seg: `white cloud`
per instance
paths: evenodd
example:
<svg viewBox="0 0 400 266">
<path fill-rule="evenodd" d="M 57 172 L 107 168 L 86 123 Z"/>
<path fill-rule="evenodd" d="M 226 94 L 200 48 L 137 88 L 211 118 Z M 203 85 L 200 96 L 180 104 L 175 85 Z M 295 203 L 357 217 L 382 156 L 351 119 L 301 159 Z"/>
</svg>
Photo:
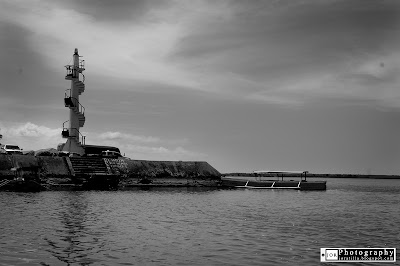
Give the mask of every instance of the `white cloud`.
<svg viewBox="0 0 400 266">
<path fill-rule="evenodd" d="M 54 129 L 44 126 L 37 125 L 30 122 L 25 122 L 27 123 L 22 123 L 10 125 L 6 125 L 0 124 L 1 132 L 3 136 L 2 143 L 7 143 L 14 144 L 18 145 L 25 150 L 36 150 L 46 148 L 56 148 L 59 143 L 63 142 L 61 135 L 61 128 Z"/>
<path fill-rule="evenodd" d="M 133 159 L 144 160 L 164 160 L 168 161 L 175 160 L 203 160 L 207 157 L 206 154 L 191 151 L 187 150 L 182 147 L 168 148 L 161 146 L 148 146 L 134 145 L 128 144 L 123 147 L 126 151 L 126 154 Z"/>
<path fill-rule="evenodd" d="M 248 99 L 252 101 L 270 104 L 284 105 L 292 107 L 295 106 L 301 106 L 305 104 L 304 100 L 299 99 L 295 97 L 291 97 L 287 95 L 283 95 L 282 93 L 260 92 L 258 93 L 254 93 L 247 96 L 246 99 Z"/>
<path fill-rule="evenodd" d="M 100 134 L 92 137 L 101 141 L 111 141 L 129 143 L 162 143 L 170 145 L 182 145 L 190 143 L 188 142 L 190 141 L 186 138 L 180 139 L 162 139 L 158 137 L 150 136 L 135 135 L 126 133 L 109 131 Z"/>
<path fill-rule="evenodd" d="M 188 139 L 162 139 L 158 137 L 150 136 L 141 136 L 120 132 L 113 132 L 109 131 L 98 135 L 94 134 L 90 136 L 91 143 L 101 143 L 104 145 L 114 146 L 120 148 L 121 152 L 127 154 L 125 155 L 133 159 L 152 160 L 196 160 L 203 159 L 207 156 L 205 154 L 191 151 L 181 146 L 189 143 Z"/>
<path fill-rule="evenodd" d="M 34 34 L 27 35 L 31 46 L 43 56 L 52 66 L 56 64 L 61 66 L 69 61 L 66 51 L 72 55 L 74 47 L 79 48 L 80 53 L 86 60 L 86 68 L 105 78 L 109 76 L 128 79 L 148 80 L 187 87 L 193 87 L 198 85 L 187 74 L 185 70 L 175 67 L 164 59 L 178 40 L 182 33 L 182 25 L 169 21 L 168 14 L 164 14 L 160 11 L 158 16 L 164 16 L 166 20 L 124 24 L 102 23 L 85 14 L 80 13 L 72 9 L 64 9 L 55 5 L 49 5 L 42 1 L 28 2 L 18 2 L 10 1 L 8 10 L 0 10 L 0 15 L 2 19 L 24 27 Z"/>
<path fill-rule="evenodd" d="M 160 142 L 160 139 L 156 137 L 148 136 L 140 136 L 129 134 L 118 132 L 105 132 L 97 136 L 102 140 L 110 140 L 129 141 L 143 143 L 153 143 Z"/>
<path fill-rule="evenodd" d="M 349 56 L 342 62 L 338 59 L 324 58 L 330 52 L 336 56 L 335 50 L 321 53 L 324 49 L 315 50 L 314 60 L 318 62 L 318 57 L 323 57 L 320 67 L 330 73 L 323 73 L 313 67 L 308 74 L 293 76 L 293 65 L 297 67 L 294 72 L 302 72 L 312 60 L 312 54 L 309 59 L 299 47 L 306 47 L 306 51 L 315 46 L 322 49 L 319 39 L 299 38 L 299 43 L 284 43 L 275 41 L 289 32 L 280 30 L 288 30 L 283 23 L 270 23 L 277 28 L 272 33 L 263 30 L 266 21 L 282 22 L 270 13 L 270 9 L 263 5 L 244 21 L 241 17 L 259 4 L 238 6 L 238 10 L 229 2 L 223 1 L 211 4 L 206 1 L 172 2 L 170 9 L 155 9 L 147 20 L 122 23 L 98 21 L 89 15 L 73 9 L 47 1 L 5 1 L 4 9 L 0 9 L 0 18 L 24 27 L 34 34 L 27 34 L 30 46 L 43 55 L 52 66 L 67 64 L 61 61 L 69 58 L 65 51 L 72 53 L 74 47 L 78 47 L 81 53 L 87 61 L 87 69 L 95 76 L 105 77 L 111 76 L 129 80 L 142 80 L 170 84 L 212 92 L 222 92 L 225 97 L 242 97 L 281 104 L 297 104 L 307 98 L 353 95 L 365 99 L 365 90 L 356 84 L 359 80 L 344 78 L 345 74 L 357 72 L 383 79 L 387 77 L 387 68 L 397 62 L 389 57 L 360 63 L 352 63 L 353 57 L 361 57 L 363 61 L 365 55 L 354 56 L 347 45 L 342 53 Z M 183 61 L 171 55 L 183 46 L 190 50 Z M 394 92 L 391 88 L 385 88 L 383 97 L 388 100 Z M 195 54 L 193 48 L 203 52 L 198 56 L 189 56 Z M 288 61 L 285 52 L 295 56 Z M 235 77 L 230 74 L 229 69 L 239 74 Z M 275 91 L 268 91 L 262 88 L 266 85 Z M 217 51 L 209 56 L 203 51 Z M 265 39 L 268 33 L 277 38 Z M 331 67 L 330 60 L 335 61 L 338 65 Z M 326 33 L 320 25 L 318 33 Z M 320 76 L 326 74 L 332 77 L 328 79 Z M 278 74 L 275 68 L 283 69 Z M 326 36 L 336 36 L 333 32 Z M 363 84 L 367 88 L 371 85 Z M 304 19 L 301 15 L 298 20 Z"/>
<path fill-rule="evenodd" d="M 206 158 L 206 154 L 190 151 L 183 147 L 176 145 L 189 143 L 187 139 L 177 140 L 163 140 L 158 137 L 146 136 L 140 136 L 119 132 L 106 132 L 98 135 L 88 132 L 84 132 L 85 135 L 91 136 L 90 139 L 93 143 L 98 144 L 114 146 L 120 148 L 121 152 L 132 159 L 145 160 L 201 160 Z M 3 136 L 2 143 L 16 144 L 25 150 L 37 150 L 45 148 L 56 148 L 59 143 L 64 143 L 66 140 L 61 138 L 61 128 L 54 129 L 29 122 L 20 124 L 8 125 L 0 124 L 0 132 Z"/>
<path fill-rule="evenodd" d="M 4 134 L 6 134 L 12 137 L 53 137 L 59 135 L 61 131 L 61 128 L 53 129 L 43 126 L 39 126 L 30 122 L 27 122 L 27 123 L 14 126 L 4 130 Z"/>
<path fill-rule="evenodd" d="M 290 77 L 280 80 L 270 80 L 269 87 L 263 88 L 261 83 L 255 85 L 244 98 L 253 101 L 269 103 L 290 106 L 301 106 L 320 99 L 344 99 L 369 102 L 373 101 L 380 106 L 395 107 L 399 107 L 400 93 L 396 85 L 400 80 L 397 74 L 400 69 L 399 59 L 400 55 L 396 53 L 385 56 L 371 56 L 366 59 L 341 63 L 341 68 L 335 69 L 316 71 L 294 77 Z"/>
</svg>

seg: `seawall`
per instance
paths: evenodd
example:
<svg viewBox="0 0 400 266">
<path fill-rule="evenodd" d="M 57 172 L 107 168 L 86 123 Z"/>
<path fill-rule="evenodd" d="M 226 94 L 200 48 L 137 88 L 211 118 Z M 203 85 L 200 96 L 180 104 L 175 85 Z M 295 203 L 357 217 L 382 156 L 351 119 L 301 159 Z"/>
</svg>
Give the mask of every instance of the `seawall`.
<svg viewBox="0 0 400 266">
<path fill-rule="evenodd" d="M 312 177 L 319 178 L 353 178 L 368 179 L 366 178 L 373 179 L 400 179 L 400 175 L 376 175 L 354 174 L 327 174 L 311 173 L 307 173 L 307 178 L 314 178 Z M 266 177 L 277 178 L 276 174 L 266 174 L 244 173 L 222 173 L 221 175 L 222 177 L 226 176 L 235 177 Z M 284 177 L 299 177 L 302 175 L 294 173 L 289 173 L 291 174 L 279 174 L 279 177 L 283 176 Z"/>
<path fill-rule="evenodd" d="M 60 157 L 54 157 L 40 156 L 36 157 L 31 155 L 12 155 L 0 154 L 0 179 L 9 178 L 14 178 L 17 170 L 20 175 L 28 178 L 49 177 L 49 176 L 56 177 L 62 177 L 64 178 L 70 176 L 70 171 L 66 162 L 66 158 Z"/>
<path fill-rule="evenodd" d="M 221 174 L 207 162 L 195 161 L 156 161 L 134 160 L 127 158 L 99 158 L 99 160 L 103 160 L 107 168 L 105 174 L 108 179 L 113 178 L 118 179 L 118 188 L 125 188 L 139 186 L 183 186 L 190 187 L 203 186 L 210 187 L 219 186 L 221 181 Z M 9 179 L 13 179 L 16 175 L 26 179 L 35 180 L 41 184 L 47 185 L 50 184 L 56 185 L 73 184 L 78 184 L 93 176 L 90 174 L 80 175 L 76 174 L 71 163 L 71 159 L 67 157 L 38 156 L 26 155 L 12 155 L 0 154 L 0 180 Z M 86 157 L 82 157 L 83 162 Z"/>
<path fill-rule="evenodd" d="M 164 186 L 186 186 L 190 187 L 195 186 L 218 186 L 221 180 L 220 177 L 220 173 L 214 168 L 206 162 L 196 161 L 155 161 L 133 160 L 128 159 L 123 161 L 126 163 L 126 168 L 121 167 L 117 167 L 117 169 L 124 169 L 126 172 L 125 176 L 121 180 L 121 186 L 134 186 L 141 185 Z"/>
</svg>

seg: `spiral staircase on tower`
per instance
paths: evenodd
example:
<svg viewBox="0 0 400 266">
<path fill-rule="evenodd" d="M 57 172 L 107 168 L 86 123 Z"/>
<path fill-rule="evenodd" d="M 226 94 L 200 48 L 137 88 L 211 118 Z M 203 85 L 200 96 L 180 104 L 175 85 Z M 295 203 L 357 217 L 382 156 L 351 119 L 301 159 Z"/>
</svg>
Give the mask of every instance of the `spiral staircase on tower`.
<svg viewBox="0 0 400 266">
<path fill-rule="evenodd" d="M 66 89 L 64 96 L 64 101 L 65 107 L 69 108 L 77 115 L 79 122 L 79 128 L 70 128 L 74 132 L 70 132 L 67 122 L 70 120 L 65 121 L 63 124 L 62 137 L 65 138 L 74 139 L 79 146 L 83 148 L 85 144 L 85 140 L 86 136 L 82 135 L 82 133 L 78 129 L 84 126 L 86 118 L 85 117 L 85 107 L 81 104 L 77 98 L 72 97 L 72 93 L 71 89 Z M 74 87 L 78 88 L 79 96 L 83 93 L 85 89 L 84 80 L 85 82 L 85 76 L 78 70 L 82 69 L 85 70 L 83 65 L 78 69 L 74 69 L 74 66 L 66 66 L 67 70 L 67 74 L 65 77 L 66 80 L 70 80 L 74 83 Z M 82 81 L 74 77 L 80 74 L 84 77 Z"/>
</svg>

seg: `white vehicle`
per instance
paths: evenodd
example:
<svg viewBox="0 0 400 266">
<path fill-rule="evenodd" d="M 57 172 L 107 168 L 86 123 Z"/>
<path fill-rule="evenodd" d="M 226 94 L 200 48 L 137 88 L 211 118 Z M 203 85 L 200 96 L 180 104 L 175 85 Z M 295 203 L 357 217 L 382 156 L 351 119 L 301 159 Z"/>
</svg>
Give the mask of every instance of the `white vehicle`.
<svg viewBox="0 0 400 266">
<path fill-rule="evenodd" d="M 122 156 L 119 152 L 115 151 L 105 150 L 107 151 L 102 151 L 101 156 L 104 157 L 108 157 L 115 158 L 122 157 Z"/>
<path fill-rule="evenodd" d="M 23 154 L 22 149 L 18 148 L 20 147 L 16 145 L 5 144 L 5 145 L 1 147 L 1 149 L 2 153 L 11 154 Z"/>
</svg>

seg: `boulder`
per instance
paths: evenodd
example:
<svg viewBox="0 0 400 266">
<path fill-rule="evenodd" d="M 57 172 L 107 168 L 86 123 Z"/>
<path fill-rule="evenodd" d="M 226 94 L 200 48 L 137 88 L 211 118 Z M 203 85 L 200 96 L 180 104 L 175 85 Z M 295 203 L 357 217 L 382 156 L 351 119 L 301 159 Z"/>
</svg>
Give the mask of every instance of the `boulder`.
<svg viewBox="0 0 400 266">
<path fill-rule="evenodd" d="M 25 155 L 29 155 L 34 156 L 35 155 L 35 151 L 31 150 L 27 151 L 23 151 L 24 156 Z"/>
<path fill-rule="evenodd" d="M 34 155 L 37 156 L 57 156 L 59 152 L 55 149 L 53 148 L 49 148 L 47 149 L 43 149 L 35 151 Z"/>
</svg>

